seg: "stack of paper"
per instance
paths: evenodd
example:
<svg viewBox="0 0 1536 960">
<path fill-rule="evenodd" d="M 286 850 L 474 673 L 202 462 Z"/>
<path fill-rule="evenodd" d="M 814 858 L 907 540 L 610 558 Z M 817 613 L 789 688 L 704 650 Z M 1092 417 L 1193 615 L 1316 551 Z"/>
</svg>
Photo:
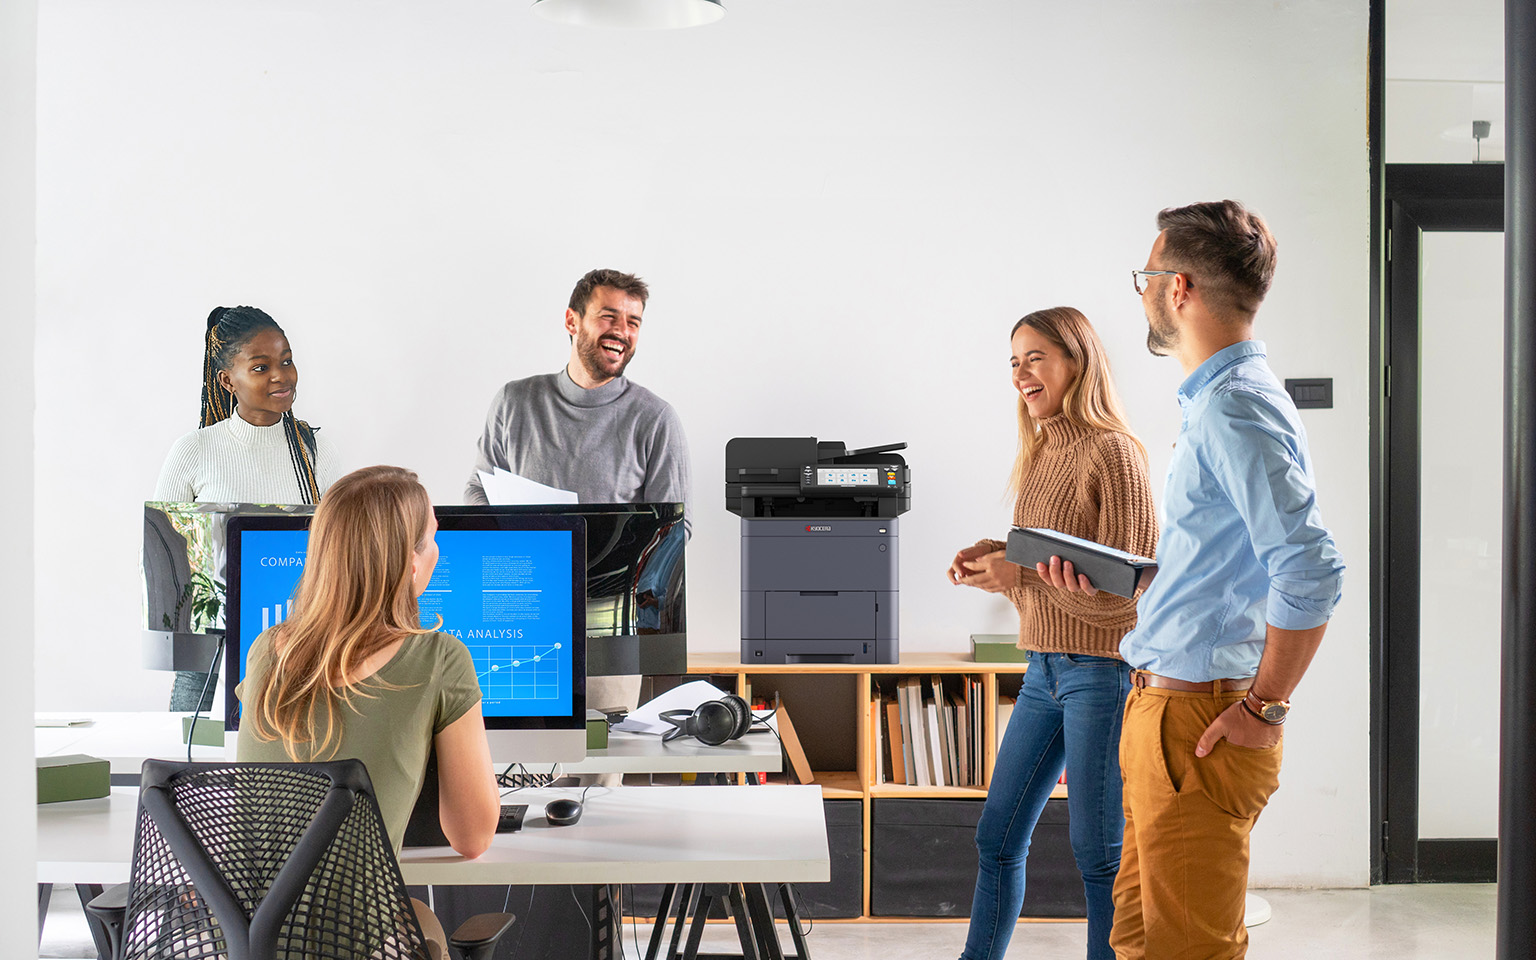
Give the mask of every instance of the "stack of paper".
<svg viewBox="0 0 1536 960">
<path fill-rule="evenodd" d="M 478 470 L 478 475 L 489 503 L 493 505 L 533 505 L 578 503 L 577 493 L 541 484 L 498 467 L 491 473 Z"/>
</svg>

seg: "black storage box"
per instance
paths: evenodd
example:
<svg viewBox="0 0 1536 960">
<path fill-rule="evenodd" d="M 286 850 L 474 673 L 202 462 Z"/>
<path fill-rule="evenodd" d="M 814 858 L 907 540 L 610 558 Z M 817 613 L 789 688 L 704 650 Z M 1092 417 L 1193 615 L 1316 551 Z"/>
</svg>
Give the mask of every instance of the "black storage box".
<svg viewBox="0 0 1536 960">
<path fill-rule="evenodd" d="M 795 884 L 798 908 L 803 919 L 854 918 L 863 914 L 863 853 L 862 800 L 826 800 L 824 804 L 830 860 L 830 881 L 823 883 Z M 783 904 L 775 898 L 775 915 L 783 918 Z"/>
<path fill-rule="evenodd" d="M 872 804 L 871 855 L 871 915 L 895 917 L 964 917 L 970 914 L 978 862 L 974 836 L 984 802 L 980 800 L 914 799 L 875 799 Z M 1033 835 L 1027 867 L 1025 904 L 1020 916 L 1061 918 L 1086 916 L 1086 906 L 1080 876 L 1071 852 L 1065 799 L 1049 799 Z"/>
<path fill-rule="evenodd" d="M 827 828 L 831 878 L 825 883 L 798 883 L 794 885 L 797 907 L 803 923 L 817 919 L 854 918 L 862 916 L 863 859 L 862 802 L 858 800 L 826 800 L 824 806 Z M 640 884 L 633 887 L 624 906 L 627 915 L 649 917 L 654 915 L 660 901 L 662 885 Z M 783 918 L 785 913 L 775 885 L 769 885 L 769 896 L 776 917 Z M 723 906 L 717 903 L 712 905 L 710 917 L 727 917 Z"/>
</svg>

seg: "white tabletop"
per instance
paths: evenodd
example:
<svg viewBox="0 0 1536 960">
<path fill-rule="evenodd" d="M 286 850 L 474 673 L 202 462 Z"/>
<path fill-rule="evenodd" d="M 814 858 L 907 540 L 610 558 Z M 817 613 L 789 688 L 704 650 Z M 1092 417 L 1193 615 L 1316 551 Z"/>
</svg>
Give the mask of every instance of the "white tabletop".
<svg viewBox="0 0 1536 960">
<path fill-rule="evenodd" d="M 782 769 L 782 755 L 777 739 L 770 733 L 753 733 L 715 748 L 688 736 L 663 744 L 658 736 L 611 731 L 607 749 L 590 751 L 583 762 L 561 765 L 565 773 L 710 773 L 777 772 Z M 188 714 L 164 712 L 94 712 L 38 712 L 37 718 L 89 717 L 89 724 L 71 727 L 37 727 L 35 731 L 35 755 L 40 757 L 73 754 L 84 754 L 109 760 L 112 774 L 138 774 L 145 758 L 187 760 L 186 745 L 181 741 L 182 718 Z M 217 761 L 234 757 L 234 733 L 228 733 L 225 748 L 193 745 L 192 760 Z M 511 759 L 492 758 L 499 769 Z"/>
<path fill-rule="evenodd" d="M 820 786 L 760 786 L 591 788 L 587 793 L 580 821 L 568 827 L 551 827 L 543 817 L 544 804 L 557 797 L 579 797 L 580 789 L 525 790 L 506 796 L 503 801 L 529 804 L 522 831 L 497 836 L 491 850 L 473 861 L 463 860 L 446 847 L 402 850 L 401 867 L 408 884 L 756 882 L 823 882 L 829 879 L 828 847 Z"/>
<path fill-rule="evenodd" d="M 657 735 L 610 730 L 608 747 L 601 750 L 589 750 L 585 759 L 579 763 L 561 765 L 565 773 L 709 773 L 778 772 L 782 770 L 782 751 L 775 735 L 765 731 L 752 733 L 718 746 L 710 746 L 692 737 L 680 737 L 664 744 Z"/>
<path fill-rule="evenodd" d="M 480 884 L 690 882 L 822 882 L 829 879 L 829 856 L 819 786 L 767 786 L 590 788 L 580 821 L 568 827 L 550 826 L 543 817 L 543 804 L 556 797 L 579 797 L 580 789 L 522 790 L 504 797 L 504 801 L 529 804 L 522 831 L 497 835 L 490 852 L 468 861 L 446 848 L 406 849 L 401 856 L 402 875 L 408 884 Z M 116 786 L 108 798 L 38 805 L 37 878 L 39 882 L 112 884 L 127 880 L 135 828 L 138 788 Z"/>
</svg>

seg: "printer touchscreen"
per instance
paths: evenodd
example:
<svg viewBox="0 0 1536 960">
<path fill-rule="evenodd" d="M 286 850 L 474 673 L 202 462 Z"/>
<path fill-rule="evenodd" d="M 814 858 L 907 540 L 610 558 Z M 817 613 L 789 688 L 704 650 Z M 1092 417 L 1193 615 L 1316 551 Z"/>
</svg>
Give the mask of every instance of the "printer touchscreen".
<svg viewBox="0 0 1536 960">
<path fill-rule="evenodd" d="M 821 485 L 872 485 L 877 483 L 877 471 L 873 468 L 846 469 L 823 469 L 816 469 L 816 482 Z"/>
<path fill-rule="evenodd" d="M 896 493 L 895 488 L 904 487 L 905 465 L 889 464 L 881 465 L 818 467 L 807 465 L 801 468 L 801 489 L 805 492 L 813 492 L 830 488 L 859 488 L 872 489 L 887 488 L 887 492 Z"/>
</svg>

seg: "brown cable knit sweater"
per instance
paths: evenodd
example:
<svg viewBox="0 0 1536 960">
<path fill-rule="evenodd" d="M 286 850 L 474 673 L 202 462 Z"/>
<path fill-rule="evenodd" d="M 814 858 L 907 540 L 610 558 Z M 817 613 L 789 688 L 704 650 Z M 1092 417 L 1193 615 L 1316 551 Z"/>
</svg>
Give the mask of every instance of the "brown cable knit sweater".
<svg viewBox="0 0 1536 960">
<path fill-rule="evenodd" d="M 1124 434 L 1085 427 L 1060 414 L 1040 422 L 1045 441 L 1035 454 L 1015 507 L 1014 525 L 1049 528 L 1143 556 L 1153 557 L 1159 531 L 1144 458 L 1134 442 Z M 1020 612 L 1019 648 L 1119 658 L 1119 641 L 1136 623 L 1135 600 L 1101 591 L 1090 597 L 1056 588 L 1042 582 L 1033 568 L 1020 568 L 1017 584 L 1006 592 Z M 1005 548 L 1001 541 L 984 540 L 994 551 Z"/>
</svg>

